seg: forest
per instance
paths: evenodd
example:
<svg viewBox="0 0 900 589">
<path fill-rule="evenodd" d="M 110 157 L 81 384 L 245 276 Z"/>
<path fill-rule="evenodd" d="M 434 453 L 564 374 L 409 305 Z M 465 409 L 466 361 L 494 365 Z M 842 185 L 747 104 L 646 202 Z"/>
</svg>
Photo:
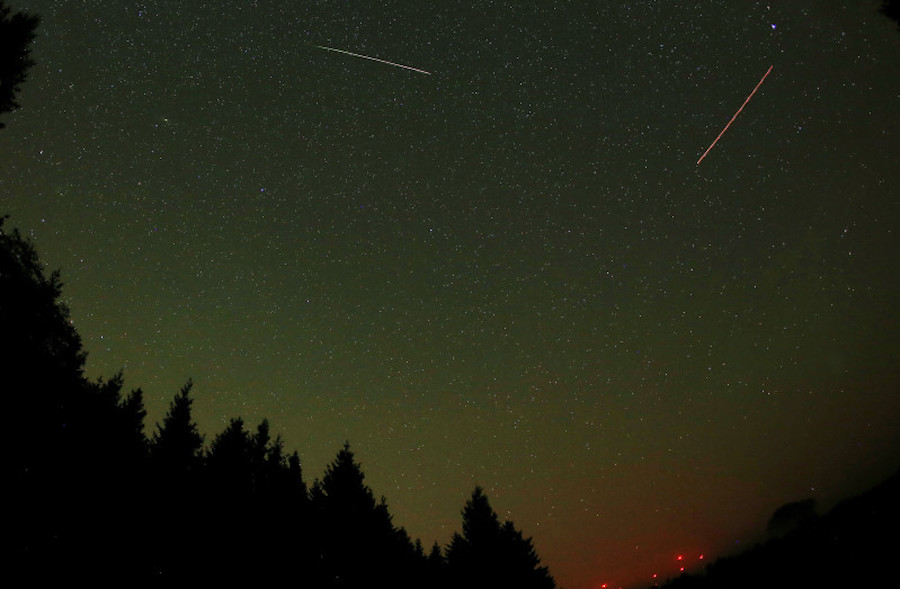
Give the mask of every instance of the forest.
<svg viewBox="0 0 900 589">
<path fill-rule="evenodd" d="M 368 585 L 398 587 L 493 587 L 505 585 L 551 589 L 555 584 L 546 567 L 542 567 L 531 541 L 509 521 L 501 522 L 481 489 L 476 487 L 462 512 L 462 533 L 454 534 L 449 545 L 425 547 L 394 522 L 384 498 L 377 500 L 347 442 L 320 478 L 306 484 L 298 452 L 287 453 L 279 435 L 273 435 L 266 420 L 251 429 L 238 416 L 209 441 L 193 421 L 190 380 L 174 397 L 162 422 L 147 434 L 142 389 L 123 392 L 124 374 L 94 381 L 85 377 L 86 351 L 61 299 L 62 283 L 59 271 L 46 275 L 34 245 L 16 229 L 9 230 L 0 216 L 0 362 L 11 425 L 3 430 L 9 441 L 11 507 L 6 532 L 10 578 L 28 579 L 30 585 L 79 581 L 149 585 L 194 582 L 260 583 L 289 580 L 298 587 L 350 587 Z M 0 115 L 18 108 L 17 96 L 31 66 L 30 47 L 40 21 L 38 16 L 12 11 L 0 1 Z"/>
<path fill-rule="evenodd" d="M 174 581 L 267 583 L 290 578 L 299 587 L 351 587 L 369 585 L 399 587 L 556 587 L 547 567 L 542 567 L 531 541 L 509 521 L 501 522 L 481 488 L 476 488 L 462 510 L 462 532 L 454 534 L 448 546 L 425 547 L 394 522 L 384 498 L 377 500 L 348 443 L 341 448 L 321 479 L 306 484 L 297 451 L 288 454 L 279 435 L 273 435 L 266 419 L 252 429 L 236 417 L 208 443 L 192 418 L 191 381 L 175 395 L 164 418 L 147 436 L 142 389 L 123 392 L 123 374 L 93 381 L 84 376 L 86 353 L 61 298 L 62 283 L 58 271 L 46 276 L 34 246 L 16 229 L 8 230 L 0 224 L 0 360 L 11 425 L 4 430 L 10 441 L 10 524 L 5 527 L 13 576 L 41 584 L 76 580 L 167 585 Z"/>
</svg>

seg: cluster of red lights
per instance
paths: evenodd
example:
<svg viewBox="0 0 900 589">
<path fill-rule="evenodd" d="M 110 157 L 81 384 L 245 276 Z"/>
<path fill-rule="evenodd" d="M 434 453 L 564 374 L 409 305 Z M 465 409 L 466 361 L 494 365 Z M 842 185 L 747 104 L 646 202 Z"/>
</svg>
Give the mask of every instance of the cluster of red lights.
<svg viewBox="0 0 900 589">
<path fill-rule="evenodd" d="M 677 554 L 674 559 L 679 568 L 679 573 L 685 572 L 687 566 L 691 566 L 688 560 L 683 554 Z M 658 583 L 659 575 L 658 573 L 653 573 L 650 578 L 650 582 L 655 585 Z M 608 583 L 601 583 L 598 589 L 612 589 Z M 704 560 L 704 554 L 700 554 L 695 558 L 699 562 Z M 620 587 L 616 589 L 621 589 Z"/>
<path fill-rule="evenodd" d="M 690 566 L 688 560 L 683 554 L 679 554 L 675 557 L 675 561 L 679 568 L 679 572 L 682 573 L 686 571 L 686 566 Z M 659 577 L 658 573 L 654 573 L 651 577 L 651 582 L 656 583 Z M 698 562 L 704 560 L 704 554 L 699 554 L 696 559 Z"/>
<path fill-rule="evenodd" d="M 680 572 L 684 572 L 686 567 L 682 564 L 686 562 L 683 555 L 680 554 L 676 556 L 676 561 L 680 566 Z M 703 554 L 700 554 L 696 560 L 703 560 L 704 556 Z M 654 579 L 658 577 L 655 573 L 653 576 Z"/>
</svg>

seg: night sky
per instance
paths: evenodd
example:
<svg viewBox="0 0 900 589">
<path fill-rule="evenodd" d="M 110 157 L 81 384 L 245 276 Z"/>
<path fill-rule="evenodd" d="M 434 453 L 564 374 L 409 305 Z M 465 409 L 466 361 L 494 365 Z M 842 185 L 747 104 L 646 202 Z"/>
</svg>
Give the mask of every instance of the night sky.
<svg viewBox="0 0 900 589">
<path fill-rule="evenodd" d="M 253 426 L 265 417 L 302 459 L 307 482 L 319 476 L 348 439 L 374 491 L 415 539 L 445 545 L 460 527 L 460 511 L 476 484 L 483 486 L 496 511 L 524 531 L 563 589 L 624 585 L 677 574 L 679 553 L 690 566 L 754 542 L 779 504 L 813 496 L 823 510 L 846 494 L 863 490 L 900 466 L 900 164 L 900 31 L 869 1 L 723 2 L 719 1 L 369 2 L 38 0 L 7 3 L 43 17 L 31 53 L 36 63 L 0 136 L 0 213 L 33 238 L 47 267 L 62 269 L 64 297 L 88 351 L 89 376 L 125 374 L 126 386 L 144 389 L 149 434 L 187 378 L 194 379 L 194 415 L 208 441 L 237 415 Z M 773 69 L 718 143 L 696 163 L 771 65 Z M 316 47 L 340 49 L 417 68 L 426 74 Z"/>
</svg>

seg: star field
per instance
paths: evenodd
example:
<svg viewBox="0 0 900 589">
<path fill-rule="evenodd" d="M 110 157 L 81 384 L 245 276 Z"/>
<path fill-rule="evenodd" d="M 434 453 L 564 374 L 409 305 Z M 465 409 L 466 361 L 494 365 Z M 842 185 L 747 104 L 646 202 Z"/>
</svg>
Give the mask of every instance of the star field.
<svg viewBox="0 0 900 589">
<path fill-rule="evenodd" d="M 63 271 L 64 295 L 87 348 L 89 373 L 108 376 L 123 368 L 127 386 L 143 388 L 151 425 L 162 418 L 171 398 L 188 378 L 195 380 L 195 416 L 208 441 L 236 415 L 251 423 L 267 417 L 313 479 L 349 439 L 373 488 L 414 538 L 445 544 L 459 525 L 459 511 L 475 484 L 483 485 L 495 508 L 529 534 L 560 586 L 571 589 L 649 581 L 651 574 L 675 575 L 677 552 L 714 556 L 754 540 L 779 504 L 811 496 L 826 505 L 896 470 L 900 431 L 898 293 L 900 35 L 873 2 L 637 2 L 472 3 L 354 2 L 66 2 L 37 0 L 10 5 L 42 16 L 32 54 L 36 64 L 0 137 L 0 213 L 33 237 L 44 260 Z M 699 166 L 696 161 L 771 64 L 768 79 Z M 430 76 L 315 48 L 337 48 L 427 70 Z"/>
</svg>

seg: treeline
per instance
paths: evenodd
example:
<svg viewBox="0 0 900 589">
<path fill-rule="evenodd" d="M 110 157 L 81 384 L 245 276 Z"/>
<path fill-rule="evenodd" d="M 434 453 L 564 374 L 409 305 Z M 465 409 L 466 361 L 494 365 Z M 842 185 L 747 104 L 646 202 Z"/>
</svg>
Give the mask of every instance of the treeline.
<svg viewBox="0 0 900 589">
<path fill-rule="evenodd" d="M 191 382 L 175 395 L 163 420 L 147 436 L 142 390 L 123 391 L 123 375 L 92 382 L 84 376 L 86 352 L 62 302 L 59 272 L 46 276 L 33 245 L 16 230 L 6 231 L 0 218 L 0 371 L 7 418 L 5 463 L 8 467 L 5 535 L 7 578 L 28 579 L 31 586 L 76 581 L 132 586 L 222 582 L 235 583 L 290 582 L 293 587 L 492 587 L 554 588 L 554 581 L 535 553 L 532 542 L 509 522 L 501 523 L 481 489 L 476 488 L 463 510 L 462 529 L 447 546 L 425 547 L 394 522 L 384 499 L 376 500 L 348 444 L 341 448 L 321 479 L 306 484 L 297 452 L 287 453 L 280 437 L 272 435 L 267 420 L 250 429 L 236 417 L 207 444 L 192 417 Z"/>
<path fill-rule="evenodd" d="M 554 581 L 535 553 L 532 542 L 509 522 L 501 524 L 481 489 L 476 488 L 463 510 L 463 530 L 443 549 L 436 543 L 427 551 L 394 522 L 384 499 L 376 501 L 348 444 L 341 449 L 320 480 L 305 484 L 298 453 L 287 455 L 280 437 L 272 437 L 266 420 L 250 432 L 237 417 L 207 445 L 191 416 L 190 381 L 174 398 L 165 417 L 149 437 L 145 434 L 143 392 L 138 388 L 123 395 L 123 376 L 90 382 L 84 375 L 86 352 L 62 302 L 59 272 L 46 276 L 33 245 L 16 231 L 5 232 L 0 216 L 0 389 L 6 401 L 4 440 L 6 511 L 3 524 L 6 579 L 36 587 L 52 583 L 133 586 L 180 586 L 186 583 L 289 583 L 294 587 L 492 587 L 554 588 Z M 40 21 L 36 16 L 12 11 L 0 0 L 0 115 L 18 108 L 17 95 L 31 66 L 30 47 Z"/>
<path fill-rule="evenodd" d="M 730 589 L 757 589 L 761 587 L 780 589 L 808 587 L 820 589 L 832 587 L 878 588 L 895 586 L 896 580 L 893 565 L 900 548 L 897 532 L 900 527 L 900 470 L 868 492 L 842 502 L 829 512 L 820 516 L 815 511 L 815 502 L 810 499 L 787 504 L 776 510 L 768 523 L 768 539 L 739 554 L 718 559 L 699 574 L 685 574 L 664 584 L 662 589 L 709 589 L 726 587 Z"/>
</svg>

